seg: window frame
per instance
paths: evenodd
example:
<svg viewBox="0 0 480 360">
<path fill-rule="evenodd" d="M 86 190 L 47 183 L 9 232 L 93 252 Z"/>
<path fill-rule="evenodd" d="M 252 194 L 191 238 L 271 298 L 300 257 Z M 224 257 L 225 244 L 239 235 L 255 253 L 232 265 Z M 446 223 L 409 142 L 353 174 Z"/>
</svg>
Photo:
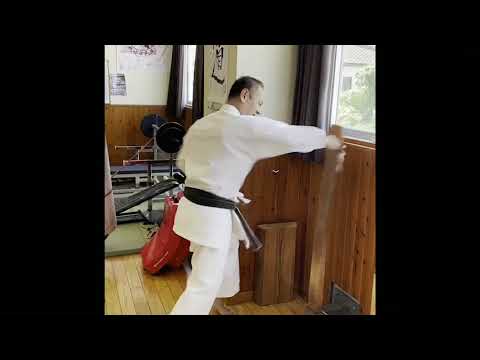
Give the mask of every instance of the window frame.
<svg viewBox="0 0 480 360">
<path fill-rule="evenodd" d="M 343 50 L 345 45 L 338 45 L 336 48 L 336 54 L 334 68 L 333 70 L 334 74 L 334 86 L 332 99 L 331 114 L 331 125 L 336 125 L 336 118 L 339 108 L 339 103 L 340 93 L 342 88 L 343 76 Z M 369 132 L 346 127 L 342 126 L 343 133 L 343 137 L 375 144 L 376 140 L 376 133 Z M 353 85 L 353 78 L 352 83 Z"/>
<path fill-rule="evenodd" d="M 194 68 L 191 74 L 192 78 L 190 80 L 189 63 L 189 53 L 192 48 L 192 51 L 196 52 L 196 45 L 185 45 L 186 49 L 185 55 L 185 60 L 184 75 L 186 79 L 185 83 L 185 87 L 187 88 L 184 89 L 186 96 L 185 107 L 188 108 L 192 108 L 193 100 L 193 89 L 194 73 Z M 190 84 L 192 84 L 192 96 L 190 101 L 189 97 L 189 94 Z M 193 66 L 193 69 L 195 65 L 195 54 L 192 66 Z M 195 46 L 195 48 L 191 47 Z"/>
</svg>

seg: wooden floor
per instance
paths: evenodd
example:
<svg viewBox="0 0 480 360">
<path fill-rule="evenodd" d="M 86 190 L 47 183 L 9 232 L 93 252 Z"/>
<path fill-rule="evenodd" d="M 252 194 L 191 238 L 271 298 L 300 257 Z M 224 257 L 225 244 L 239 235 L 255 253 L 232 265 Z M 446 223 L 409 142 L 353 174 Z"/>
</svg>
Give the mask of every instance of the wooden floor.
<svg viewBox="0 0 480 360">
<path fill-rule="evenodd" d="M 183 291 L 186 283 L 186 274 L 183 269 L 166 271 L 159 275 L 152 276 L 143 271 L 140 255 L 127 255 L 129 256 L 111 257 L 105 259 L 105 315 L 166 315 L 171 311 L 176 301 Z M 231 306 L 238 315 L 303 315 L 305 306 L 304 301 L 299 297 L 288 303 L 265 306 L 259 306 L 253 302 L 249 302 Z"/>
</svg>

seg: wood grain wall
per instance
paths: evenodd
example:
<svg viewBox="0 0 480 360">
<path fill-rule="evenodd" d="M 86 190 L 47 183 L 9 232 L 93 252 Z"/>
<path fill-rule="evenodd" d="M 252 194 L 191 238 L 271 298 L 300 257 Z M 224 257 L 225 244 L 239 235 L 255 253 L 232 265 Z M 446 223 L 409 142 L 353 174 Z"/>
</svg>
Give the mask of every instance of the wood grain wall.
<svg viewBox="0 0 480 360">
<path fill-rule="evenodd" d="M 116 145 L 144 145 L 149 139 L 144 136 L 140 129 L 141 120 L 148 114 L 158 114 L 169 121 L 175 121 L 175 119 L 166 115 L 166 105 L 154 106 L 132 105 L 105 105 L 105 129 L 109 154 L 111 165 L 122 165 L 122 161 L 133 156 L 134 152 L 123 149 L 114 150 Z M 186 108 L 181 122 L 187 129 L 191 124 L 192 113 L 190 108 Z M 153 154 L 143 153 L 140 158 L 143 159 L 153 158 Z"/>
<path fill-rule="evenodd" d="M 325 278 L 324 300 L 328 300 L 330 284 L 333 281 L 357 298 L 363 306 L 363 312 L 369 313 L 372 299 L 373 275 L 375 271 L 375 148 L 356 143 L 348 143 L 348 154 L 345 161 L 345 171 L 338 176 L 332 211 L 329 220 L 330 233 Z M 313 223 L 318 202 L 318 188 L 322 174 L 322 166 L 318 164 L 310 164 L 292 155 L 283 156 L 258 162 L 247 178 L 241 191 L 253 202 L 241 210 L 254 230 L 259 224 L 293 221 L 297 222 L 297 236 L 295 273 L 294 277 L 296 291 L 306 299 L 308 290 Z M 255 279 L 255 254 L 240 249 L 240 267 L 241 281 L 239 298 L 249 298 L 244 295 L 253 291 Z"/>
<path fill-rule="evenodd" d="M 329 215 L 329 236 L 327 240 L 327 248 L 324 295 L 324 303 L 328 303 L 332 280 L 360 301 L 363 313 L 370 314 L 372 300 L 373 278 L 375 270 L 375 148 L 351 143 L 348 146 L 344 169 L 337 178 L 337 183 L 331 211 Z M 310 254 L 313 227 L 312 222 L 315 217 L 316 205 L 322 199 L 318 199 L 318 187 L 322 174 L 322 168 L 320 164 L 311 165 L 308 224 L 305 242 L 306 246 L 305 253 Z M 304 271 L 303 294 L 308 294 L 309 271 Z M 304 263 L 305 269 L 310 269 L 311 259 L 307 256 Z"/>
</svg>

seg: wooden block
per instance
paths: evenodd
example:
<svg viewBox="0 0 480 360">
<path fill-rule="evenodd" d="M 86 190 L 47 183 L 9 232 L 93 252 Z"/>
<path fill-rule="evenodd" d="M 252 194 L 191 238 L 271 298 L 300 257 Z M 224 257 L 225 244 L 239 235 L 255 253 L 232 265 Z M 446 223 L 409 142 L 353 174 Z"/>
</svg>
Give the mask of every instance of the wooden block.
<svg viewBox="0 0 480 360">
<path fill-rule="evenodd" d="M 284 231 L 280 232 L 280 242 L 279 246 L 280 250 L 279 261 L 278 297 L 276 298 L 277 303 L 289 302 L 294 296 L 294 275 L 295 269 L 296 231 L 296 227 L 289 227 L 284 229 Z"/>
<path fill-rule="evenodd" d="M 280 223 L 259 225 L 259 234 L 264 246 L 258 253 L 256 259 L 256 266 L 255 293 L 254 297 L 257 304 L 262 305 L 268 305 L 288 302 L 294 298 L 294 283 L 295 261 L 296 235 L 296 230 L 297 226 L 295 222 L 289 222 L 287 223 Z"/>
<path fill-rule="evenodd" d="M 277 266 L 278 258 L 278 250 L 277 252 L 278 243 L 277 238 L 279 233 L 275 231 L 260 231 L 261 240 L 264 244 L 263 248 L 258 252 L 256 260 L 256 266 L 257 272 L 256 276 L 255 297 L 255 302 L 260 305 L 266 305 L 275 303 L 278 288 L 277 284 L 278 272 Z"/>
<path fill-rule="evenodd" d="M 226 299 L 226 305 L 234 305 L 241 304 L 243 303 L 252 301 L 253 299 L 254 292 L 252 291 L 244 291 L 238 293 L 234 296 Z"/>
</svg>

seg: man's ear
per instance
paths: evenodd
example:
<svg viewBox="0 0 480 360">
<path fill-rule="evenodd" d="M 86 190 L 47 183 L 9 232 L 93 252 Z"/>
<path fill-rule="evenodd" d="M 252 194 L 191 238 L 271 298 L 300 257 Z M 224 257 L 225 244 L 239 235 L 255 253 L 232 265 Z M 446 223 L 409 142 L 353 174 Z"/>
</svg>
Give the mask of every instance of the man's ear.
<svg viewBox="0 0 480 360">
<path fill-rule="evenodd" d="M 245 88 L 244 90 L 243 88 L 240 94 L 240 98 L 242 103 L 246 103 L 249 96 L 249 90 Z"/>
</svg>

